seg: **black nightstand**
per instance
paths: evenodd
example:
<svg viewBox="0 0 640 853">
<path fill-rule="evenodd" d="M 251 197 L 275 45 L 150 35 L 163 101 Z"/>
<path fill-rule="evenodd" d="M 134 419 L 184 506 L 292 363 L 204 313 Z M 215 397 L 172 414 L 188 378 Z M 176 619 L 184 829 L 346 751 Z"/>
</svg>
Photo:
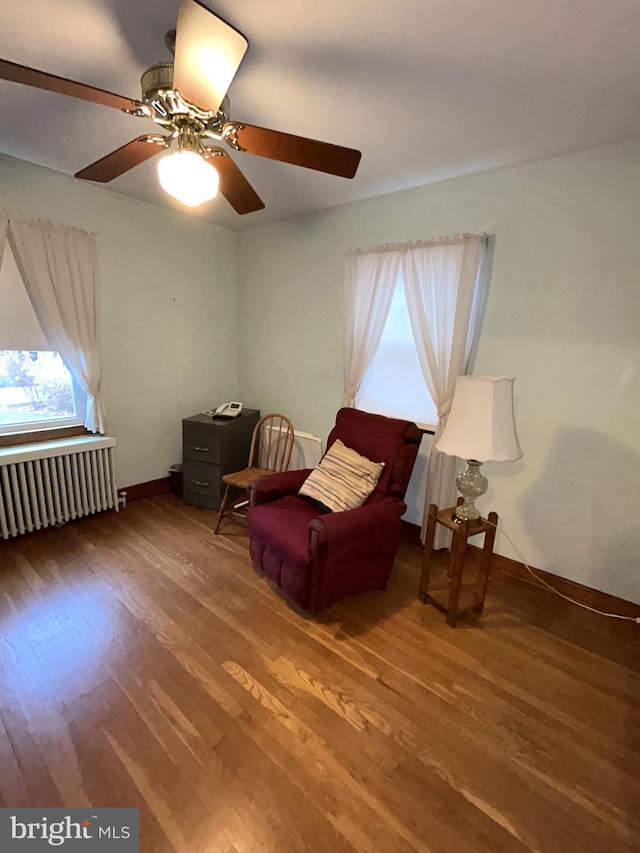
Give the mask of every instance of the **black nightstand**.
<svg viewBox="0 0 640 853">
<path fill-rule="evenodd" d="M 247 466 L 253 430 L 260 417 L 259 410 L 243 408 L 241 414 L 232 419 L 212 418 L 208 415 L 198 414 L 183 419 L 183 440 L 184 502 L 191 505 L 218 510 L 224 491 L 222 475 L 243 469 Z"/>
</svg>

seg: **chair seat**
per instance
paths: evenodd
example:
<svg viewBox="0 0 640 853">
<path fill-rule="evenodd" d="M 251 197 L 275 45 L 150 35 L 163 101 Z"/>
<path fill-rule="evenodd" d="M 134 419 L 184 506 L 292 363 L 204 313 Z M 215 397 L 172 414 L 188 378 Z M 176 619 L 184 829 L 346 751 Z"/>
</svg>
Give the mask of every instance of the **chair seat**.
<svg viewBox="0 0 640 853">
<path fill-rule="evenodd" d="M 246 489 L 250 482 L 262 476 L 274 473 L 272 469 L 254 467 L 250 467 L 240 471 L 227 474 L 222 477 L 223 483 L 239 488 Z"/>
<path fill-rule="evenodd" d="M 250 532 L 272 545 L 274 549 L 285 556 L 288 561 L 297 566 L 305 566 L 310 559 L 308 526 L 311 520 L 326 514 L 298 496 L 288 495 L 283 498 L 273 502 L 262 504 L 249 510 L 247 519 Z"/>
</svg>

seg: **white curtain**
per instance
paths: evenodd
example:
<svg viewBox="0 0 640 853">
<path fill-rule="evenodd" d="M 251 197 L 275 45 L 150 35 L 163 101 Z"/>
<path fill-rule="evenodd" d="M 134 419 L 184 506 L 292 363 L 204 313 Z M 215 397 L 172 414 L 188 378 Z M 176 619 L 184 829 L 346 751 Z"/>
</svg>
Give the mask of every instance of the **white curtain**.
<svg viewBox="0 0 640 853">
<path fill-rule="evenodd" d="M 347 257 L 345 281 L 344 369 L 343 386 L 343 405 L 354 407 L 355 397 L 371 360 L 379 344 L 388 315 L 400 267 L 401 255 L 399 251 L 386 250 L 383 246 L 381 250 L 361 254 L 357 252 Z"/>
<path fill-rule="evenodd" d="M 10 216 L 8 236 L 28 294 L 49 346 L 59 353 L 74 379 L 87 395 L 85 427 L 95 433 L 105 431 L 104 414 L 100 396 L 101 371 L 98 266 L 95 236 L 79 229 L 60 226 L 37 220 L 25 220 Z"/>
<path fill-rule="evenodd" d="M 428 505 L 435 502 L 441 509 L 455 504 L 456 494 L 455 479 L 457 460 L 436 450 L 435 444 L 442 434 L 451 405 L 456 377 L 467 373 L 476 348 L 486 300 L 487 238 L 482 235 L 461 235 L 456 237 L 411 246 L 402 256 L 402 272 L 405 292 L 414 338 L 425 383 L 438 411 L 438 420 L 428 463 L 423 538 L 425 534 Z M 435 548 L 448 547 L 451 533 L 439 527 L 436 533 Z"/>
</svg>

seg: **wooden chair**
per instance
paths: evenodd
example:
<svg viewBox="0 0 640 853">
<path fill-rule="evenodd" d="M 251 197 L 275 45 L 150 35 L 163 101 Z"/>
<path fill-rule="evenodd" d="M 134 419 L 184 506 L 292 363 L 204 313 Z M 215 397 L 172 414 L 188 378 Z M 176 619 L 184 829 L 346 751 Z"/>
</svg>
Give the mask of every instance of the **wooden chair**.
<svg viewBox="0 0 640 853">
<path fill-rule="evenodd" d="M 286 471 L 290 460 L 294 437 L 294 428 L 288 417 L 275 413 L 263 416 L 256 425 L 253 432 L 248 463 L 246 469 L 224 475 L 222 479 L 226 486 L 214 532 L 218 534 L 222 518 L 236 512 L 248 503 L 248 487 L 249 483 L 264 475 Z M 235 499 L 230 498 L 233 490 L 241 492 Z"/>
</svg>

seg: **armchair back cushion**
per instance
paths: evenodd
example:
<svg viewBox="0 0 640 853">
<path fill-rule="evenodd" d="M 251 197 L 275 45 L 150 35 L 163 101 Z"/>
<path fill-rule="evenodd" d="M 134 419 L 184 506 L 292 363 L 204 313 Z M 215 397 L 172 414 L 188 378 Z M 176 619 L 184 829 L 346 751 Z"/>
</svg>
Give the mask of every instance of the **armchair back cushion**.
<svg viewBox="0 0 640 853">
<path fill-rule="evenodd" d="M 415 424 L 350 408 L 343 408 L 338 411 L 335 425 L 327 439 L 327 450 L 337 438 L 368 459 L 384 463 L 384 469 L 372 494 L 366 502 L 368 503 L 385 495 L 403 499 L 410 479 L 422 433 Z"/>
</svg>

